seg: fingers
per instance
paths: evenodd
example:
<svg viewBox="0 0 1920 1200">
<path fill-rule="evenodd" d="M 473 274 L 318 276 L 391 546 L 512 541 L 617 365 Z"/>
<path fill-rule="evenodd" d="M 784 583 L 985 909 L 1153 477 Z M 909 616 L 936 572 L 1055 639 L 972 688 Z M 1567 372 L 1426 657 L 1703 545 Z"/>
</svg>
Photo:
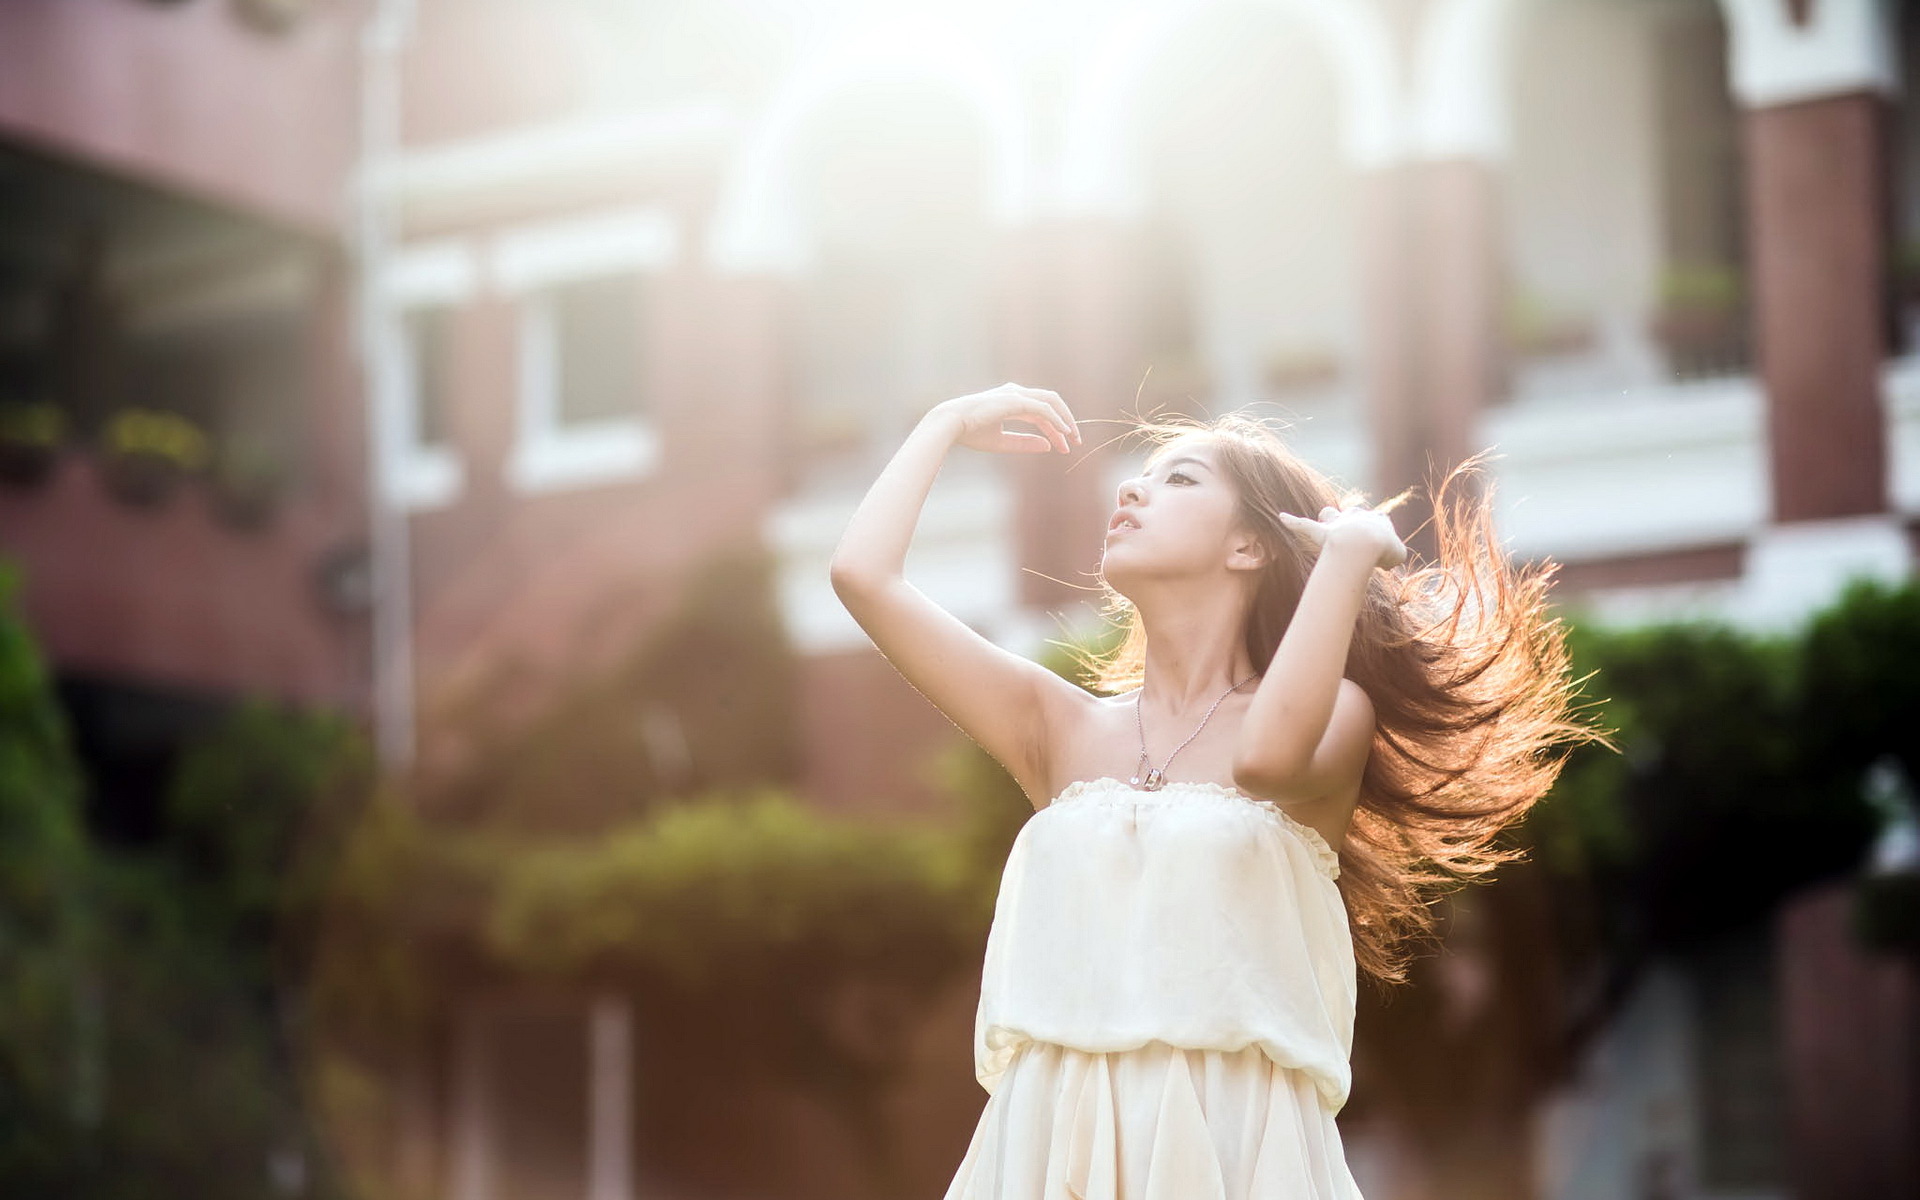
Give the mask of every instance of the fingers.
<svg viewBox="0 0 1920 1200">
<path fill-rule="evenodd" d="M 1310 522 L 1298 516 L 1283 513 L 1283 520 L 1291 526 L 1318 530 L 1315 541 L 1323 545 L 1333 538 L 1363 538 L 1371 541 L 1378 551 L 1376 566 L 1389 569 L 1403 564 L 1410 556 L 1409 550 L 1399 538 L 1390 517 L 1361 502 L 1344 509 L 1330 505 L 1322 508 L 1319 522 Z"/>
<path fill-rule="evenodd" d="M 1083 440 L 1076 422 L 1064 401 L 1057 392 L 1045 389 L 1008 384 L 1018 394 L 1043 406 L 1062 431 L 1075 444 L 1081 444 Z"/>
<path fill-rule="evenodd" d="M 1021 411 L 1017 415 L 1031 419 L 1063 453 L 1070 453 L 1072 448 L 1068 440 L 1069 436 L 1078 437 L 1077 432 L 1073 430 L 1071 422 L 1061 416 L 1052 405 L 1041 399 L 1023 398 Z"/>
<path fill-rule="evenodd" d="M 1047 389 L 1029 388 L 1028 393 L 1045 402 L 1058 413 L 1064 428 L 1072 438 L 1075 444 L 1081 444 L 1083 440 L 1075 418 L 1061 396 L 1056 392 Z"/>
<path fill-rule="evenodd" d="M 993 450 L 1020 453 L 1050 453 L 1056 448 L 1055 443 L 1044 437 L 1027 433 L 1001 430 Z"/>
<path fill-rule="evenodd" d="M 1007 383 L 963 398 L 972 412 L 968 419 L 979 429 L 979 423 L 992 418 L 1030 422 L 1040 431 L 1039 435 L 1000 430 L 983 433 L 992 448 L 1022 453 L 1045 452 L 1056 449 L 1063 453 L 1071 453 L 1075 445 L 1084 444 L 1078 425 L 1062 398 L 1055 391 Z"/>
<path fill-rule="evenodd" d="M 1287 528 L 1317 544 L 1324 540 L 1326 533 L 1326 527 L 1320 523 L 1295 514 L 1282 512 L 1278 515 L 1281 523 Z"/>
</svg>

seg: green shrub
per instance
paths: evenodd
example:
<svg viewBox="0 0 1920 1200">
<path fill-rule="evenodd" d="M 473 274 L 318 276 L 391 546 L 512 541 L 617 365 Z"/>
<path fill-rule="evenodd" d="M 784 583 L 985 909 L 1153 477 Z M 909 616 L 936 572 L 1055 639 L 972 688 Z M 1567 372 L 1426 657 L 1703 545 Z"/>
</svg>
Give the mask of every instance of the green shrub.
<svg viewBox="0 0 1920 1200">
<path fill-rule="evenodd" d="M 84 967 L 86 845 L 80 806 L 81 777 L 66 724 L 39 650 L 17 611 L 19 572 L 0 562 L 0 1097 L 7 1097 L 14 1111 L 0 1113 L 0 1184 L 17 1165 L 54 1152 L 34 1143 L 48 1120 L 70 1121 L 84 1115 L 88 1097 L 75 1088 L 90 1051 L 78 1013 L 86 978 Z"/>
<path fill-rule="evenodd" d="M 1899 586 L 1859 582 L 1794 635 L 1760 636 L 1706 621 L 1617 630 L 1573 623 L 1569 643 L 1577 676 L 1591 673 L 1584 694 L 1601 702 L 1601 721 L 1618 732 L 1619 755 L 1593 745 L 1576 750 L 1551 796 L 1530 817 L 1525 828 L 1543 865 L 1576 890 L 1588 887 L 1615 951 L 1684 947 L 1759 918 L 1795 889 L 1855 871 L 1879 825 L 1862 792 L 1865 769 L 1882 753 L 1914 762 L 1913 718 L 1920 706 L 1920 584 Z"/>
</svg>

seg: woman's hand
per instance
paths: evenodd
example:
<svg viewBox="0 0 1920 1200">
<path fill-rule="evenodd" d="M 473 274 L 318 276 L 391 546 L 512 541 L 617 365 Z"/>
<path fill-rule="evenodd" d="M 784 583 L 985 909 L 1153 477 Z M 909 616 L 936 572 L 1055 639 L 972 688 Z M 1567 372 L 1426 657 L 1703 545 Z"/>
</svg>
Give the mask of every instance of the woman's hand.
<svg viewBox="0 0 1920 1200">
<path fill-rule="evenodd" d="M 1390 517 L 1363 504 L 1344 509 L 1329 505 L 1322 509 L 1318 521 L 1287 512 L 1280 514 L 1281 523 L 1318 547 L 1334 544 L 1349 544 L 1373 551 L 1373 566 L 1391 568 L 1407 561 L 1408 551 L 1395 532 Z"/>
<path fill-rule="evenodd" d="M 992 389 L 947 400 L 936 406 L 932 413 L 947 413 L 956 423 L 955 443 L 983 451 L 1026 453 L 1046 453 L 1056 449 L 1065 454 L 1083 442 L 1075 420 L 1060 396 L 1052 391 L 1006 383 Z M 1009 420 L 1026 422 L 1041 430 L 1039 434 L 1005 430 L 1001 424 Z"/>
</svg>

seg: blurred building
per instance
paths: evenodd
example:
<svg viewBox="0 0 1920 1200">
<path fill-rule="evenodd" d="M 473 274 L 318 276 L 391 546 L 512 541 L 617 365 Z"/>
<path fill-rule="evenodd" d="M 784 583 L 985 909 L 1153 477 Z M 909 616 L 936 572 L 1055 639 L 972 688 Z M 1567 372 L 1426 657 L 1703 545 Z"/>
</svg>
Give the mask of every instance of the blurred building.
<svg viewBox="0 0 1920 1200">
<path fill-rule="evenodd" d="M 86 754 L 102 768 L 102 825 L 136 839 L 153 824 L 159 764 L 172 744 L 240 689 L 256 688 L 309 702 L 363 707 L 368 689 L 364 569 L 367 523 L 362 391 L 350 348 L 354 286 L 347 245 L 358 110 L 357 13 L 336 8 L 293 22 L 293 6 L 240 2 L 181 6 L 156 3 L 8 4 L 0 14 L 0 401 L 6 413 L 0 546 L 26 569 L 25 605 L 56 663 Z"/>
<path fill-rule="evenodd" d="M 451 699 L 489 691 L 518 704 L 646 629 L 717 546 L 764 541 L 779 556 L 785 624 L 802 652 L 807 791 L 825 808 L 893 816 L 937 816 L 944 801 L 923 763 L 954 731 L 878 657 L 830 593 L 825 563 L 856 501 L 915 419 L 939 400 L 1011 378 L 1061 391 L 1096 446 L 1132 411 L 1252 409 L 1286 421 L 1304 456 L 1377 499 L 1488 445 L 1509 547 L 1562 562 L 1561 597 L 1611 621 L 1707 612 L 1765 626 L 1794 620 L 1855 574 L 1910 575 L 1920 522 L 1920 156 L 1920 18 L 1875 0 L 1334 0 L 926 5 L 857 0 L 19 0 L 0 7 L 0 401 L 12 406 L 0 529 L 96 760 L 114 766 L 113 818 L 138 837 L 150 764 L 205 711 L 247 688 L 361 709 L 401 756 Z M 1915 1119 L 1911 983 L 1826 955 L 1840 920 L 1831 906 L 1798 918 L 1803 941 L 1763 941 L 1637 995 L 1594 1078 L 1540 1120 L 1541 1196 L 1890 1195 L 1843 1165 L 1886 1157 Z M 517 1196 L 559 1177 L 596 1200 L 649 1196 L 621 1098 L 643 1068 L 617 998 L 479 999 L 420 1119 L 417 1173 L 459 1200 Z M 1027 653 L 1086 623 L 1106 513 L 1138 455 L 1108 448 L 1069 460 L 955 454 L 927 504 L 909 576 L 977 629 Z M 929 1172 L 956 1162 L 980 1097 L 965 1072 L 966 996 L 937 1032 L 954 1047 L 919 1108 Z M 1819 1010 L 1776 967 L 1871 975 L 1872 1006 Z M 1874 1124 L 1788 1128 L 1788 1101 L 1838 1089 L 1889 1115 Z M 1370 1200 L 1421 1194 L 1397 1175 L 1390 1137 L 1351 1141 Z M 97 451 L 38 454 L 30 431 L 49 407 Z M 1793 1061 L 1766 1059 L 1780 1025 L 1853 1025 L 1856 1039 L 1787 1038 Z M 1909 1055 L 1900 1070 L 1861 1057 L 1885 1030 Z"/>
</svg>

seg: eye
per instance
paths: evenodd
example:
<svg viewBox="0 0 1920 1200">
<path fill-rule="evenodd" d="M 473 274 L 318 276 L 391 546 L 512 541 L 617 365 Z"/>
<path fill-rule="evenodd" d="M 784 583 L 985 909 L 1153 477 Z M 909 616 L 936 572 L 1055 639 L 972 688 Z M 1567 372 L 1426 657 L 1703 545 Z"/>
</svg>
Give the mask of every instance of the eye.
<svg viewBox="0 0 1920 1200">
<path fill-rule="evenodd" d="M 1176 470 L 1169 473 L 1167 478 L 1169 483 L 1173 482 L 1176 480 L 1182 480 L 1190 483 L 1195 481 L 1182 471 Z"/>
</svg>

